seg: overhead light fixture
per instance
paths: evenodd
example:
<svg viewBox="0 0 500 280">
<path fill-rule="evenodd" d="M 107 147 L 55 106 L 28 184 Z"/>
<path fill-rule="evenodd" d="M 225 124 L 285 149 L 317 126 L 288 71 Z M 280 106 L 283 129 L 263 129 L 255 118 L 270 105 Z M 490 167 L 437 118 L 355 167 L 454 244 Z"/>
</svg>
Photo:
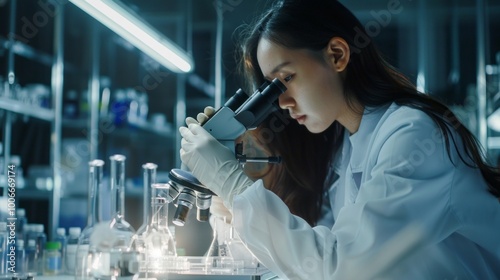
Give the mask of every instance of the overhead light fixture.
<svg viewBox="0 0 500 280">
<path fill-rule="evenodd" d="M 103 24 L 143 52 L 162 65 L 174 72 L 183 73 L 187 73 L 192 71 L 194 67 L 192 59 L 186 52 L 148 24 L 124 4 L 117 0 L 68 0 Z"/>
</svg>

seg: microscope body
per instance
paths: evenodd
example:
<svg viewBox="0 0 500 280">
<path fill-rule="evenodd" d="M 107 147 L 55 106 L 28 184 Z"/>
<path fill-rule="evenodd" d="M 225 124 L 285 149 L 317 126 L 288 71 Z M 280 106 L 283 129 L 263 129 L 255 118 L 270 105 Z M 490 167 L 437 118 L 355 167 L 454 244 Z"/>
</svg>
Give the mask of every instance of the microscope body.
<svg viewBox="0 0 500 280">
<path fill-rule="evenodd" d="M 266 82 L 250 96 L 249 96 L 240 89 L 220 108 L 202 125 L 215 139 L 235 153 L 235 159 L 237 152 L 235 146 L 235 140 L 247 130 L 256 128 L 270 114 L 277 109 L 275 104 L 280 94 L 286 91 L 286 88 L 279 79 L 275 79 L 271 82 Z M 197 219 L 200 221 L 208 221 L 211 201 L 211 196 L 216 194 L 203 186 L 189 171 L 181 169 L 172 169 L 169 174 L 170 182 L 170 187 L 174 192 L 179 194 L 177 198 L 177 210 L 174 216 L 173 224 L 183 227 L 189 211 L 195 204 L 197 209 Z"/>
<path fill-rule="evenodd" d="M 235 140 L 240 136 L 247 130 L 244 125 L 237 121 L 235 117 L 235 113 L 228 107 L 224 106 L 219 109 L 203 126 L 210 134 L 222 144 L 227 147 L 232 151 L 235 152 Z"/>
</svg>

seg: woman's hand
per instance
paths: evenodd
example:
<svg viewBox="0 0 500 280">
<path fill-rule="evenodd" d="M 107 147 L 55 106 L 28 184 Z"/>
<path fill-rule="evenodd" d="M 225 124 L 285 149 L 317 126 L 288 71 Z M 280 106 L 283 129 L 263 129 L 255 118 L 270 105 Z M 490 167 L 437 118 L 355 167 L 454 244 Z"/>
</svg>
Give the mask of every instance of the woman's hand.
<svg viewBox="0 0 500 280">
<path fill-rule="evenodd" d="M 211 107 L 212 106 L 208 106 L 204 108 L 204 112 L 202 112 L 198 113 L 197 118 L 195 119 L 191 117 L 187 117 L 185 121 L 187 126 L 192 123 L 197 124 L 203 125 L 215 112 L 216 111 L 215 108 Z"/>
<path fill-rule="evenodd" d="M 182 137 L 180 155 L 181 161 L 190 169 L 192 173 L 203 185 L 211 190 L 219 196 L 226 202 L 228 206 L 232 206 L 232 201 L 234 196 L 242 192 L 253 183 L 244 173 L 239 163 L 236 159 L 235 154 L 217 140 L 199 124 L 202 123 L 208 119 L 211 109 L 207 109 L 202 113 L 198 114 L 197 119 L 187 118 L 188 127 L 180 127 L 179 130 Z"/>
</svg>

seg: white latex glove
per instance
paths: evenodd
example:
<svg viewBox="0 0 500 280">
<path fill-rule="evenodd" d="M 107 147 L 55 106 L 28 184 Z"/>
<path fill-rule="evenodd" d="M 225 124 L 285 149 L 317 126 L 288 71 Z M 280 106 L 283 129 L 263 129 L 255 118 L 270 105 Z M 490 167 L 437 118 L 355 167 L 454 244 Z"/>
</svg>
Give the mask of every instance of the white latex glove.
<svg viewBox="0 0 500 280">
<path fill-rule="evenodd" d="M 191 117 L 187 117 L 185 121 L 187 126 L 192 123 L 201 125 L 205 123 L 215 112 L 216 111 L 215 108 L 211 107 L 212 106 L 208 106 L 204 108 L 204 112 L 202 113 L 198 113 L 196 120 L 195 119 Z"/>
<path fill-rule="evenodd" d="M 216 196 L 212 196 L 210 209 L 210 213 L 214 216 L 223 219 L 226 223 L 230 224 L 232 220 L 232 214 L 228 208 L 224 205 L 223 201 L 220 197 Z"/>
<path fill-rule="evenodd" d="M 194 176 L 205 186 L 221 197 L 229 208 L 232 208 L 233 197 L 242 192 L 253 183 L 245 174 L 238 161 L 237 161 L 233 152 L 219 142 L 201 126 L 198 124 L 191 123 L 188 127 L 180 127 L 179 130 L 182 137 L 180 155 L 181 160 L 191 171 Z"/>
<path fill-rule="evenodd" d="M 215 217 L 220 218 L 227 223 L 230 224 L 232 220 L 232 214 L 229 210 L 224 204 L 222 199 L 217 196 L 212 196 L 210 210 L 211 215 Z M 186 125 L 193 124 L 191 123 L 203 125 L 216 111 L 214 107 L 208 106 L 205 107 L 203 112 L 199 113 L 195 119 L 191 117 L 186 118 Z"/>
</svg>

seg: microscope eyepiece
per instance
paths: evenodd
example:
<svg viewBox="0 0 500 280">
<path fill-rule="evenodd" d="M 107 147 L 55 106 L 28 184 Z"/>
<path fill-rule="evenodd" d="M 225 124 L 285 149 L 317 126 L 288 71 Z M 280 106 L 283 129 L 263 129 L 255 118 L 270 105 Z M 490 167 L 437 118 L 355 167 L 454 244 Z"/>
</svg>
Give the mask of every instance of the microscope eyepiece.
<svg viewBox="0 0 500 280">
<path fill-rule="evenodd" d="M 262 86 L 257 90 L 254 93 L 235 113 L 235 119 L 245 126 L 245 128 L 250 129 L 256 128 L 268 115 L 277 109 L 275 102 L 281 93 L 286 92 L 286 88 L 277 77 L 270 83 L 266 82 L 267 86 Z"/>
</svg>

